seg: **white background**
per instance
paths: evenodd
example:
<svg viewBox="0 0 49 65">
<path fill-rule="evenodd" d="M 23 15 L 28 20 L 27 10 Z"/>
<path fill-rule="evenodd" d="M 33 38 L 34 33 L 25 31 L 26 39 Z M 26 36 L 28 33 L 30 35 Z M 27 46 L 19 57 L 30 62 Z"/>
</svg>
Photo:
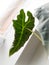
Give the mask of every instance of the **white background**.
<svg viewBox="0 0 49 65">
<path fill-rule="evenodd" d="M 18 57 L 22 51 L 23 49 L 20 50 L 18 53 L 16 53 L 14 55 L 10 57 L 9 56 L 8 54 L 9 54 L 9 49 L 10 49 L 14 35 L 14 31 L 12 25 L 9 26 L 8 30 L 7 30 L 7 32 L 5 33 L 6 41 L 5 44 L 0 48 L 0 63 L 1 65 L 14 65 Z M 22 5 L 19 6 L 19 5 L 16 5 L 20 7 L 18 9 L 20 9 L 23 8 L 25 11 L 30 10 L 34 14 L 34 9 L 38 8 L 38 7 L 40 7 L 41 5 L 44 5 L 45 3 L 49 2 L 49 0 L 24 0 L 24 3 L 22 3 Z M 3 22 L 2 20 L 2 18 L 6 17 L 7 15 L 5 15 L 10 13 L 6 13 L 11 10 L 12 7 L 13 7 L 13 3 L 15 5 L 15 2 L 17 4 L 17 1 L 16 0 L 0 0 L 0 23 Z M 36 24 L 39 22 L 36 22 Z M 17 10 L 16 10 L 17 13 Z M 19 4 L 21 3 L 21 2 Z M 22 1 L 22 0 L 21 0 Z M 16 6 L 15 6 L 16 7 Z M 18 10 L 19 11 L 19 10 Z M 16 15 L 15 15 L 16 16 Z M 14 17 L 15 18 L 15 17 Z M 4 22 L 5 22 L 5 21 Z"/>
</svg>

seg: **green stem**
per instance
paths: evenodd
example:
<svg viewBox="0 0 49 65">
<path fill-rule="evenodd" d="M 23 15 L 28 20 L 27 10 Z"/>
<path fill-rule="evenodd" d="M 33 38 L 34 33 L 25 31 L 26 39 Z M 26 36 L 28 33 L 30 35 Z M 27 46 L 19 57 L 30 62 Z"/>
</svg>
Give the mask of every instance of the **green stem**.
<svg viewBox="0 0 49 65">
<path fill-rule="evenodd" d="M 27 30 L 29 30 L 31 32 L 42 42 L 41 38 L 34 32 L 31 30 L 27 28 Z"/>
</svg>

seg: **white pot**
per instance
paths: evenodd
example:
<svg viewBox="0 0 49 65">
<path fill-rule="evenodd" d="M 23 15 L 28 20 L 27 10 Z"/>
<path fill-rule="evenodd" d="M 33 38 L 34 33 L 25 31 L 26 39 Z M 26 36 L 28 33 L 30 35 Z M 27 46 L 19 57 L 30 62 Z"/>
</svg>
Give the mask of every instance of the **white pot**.
<svg viewBox="0 0 49 65">
<path fill-rule="evenodd" d="M 15 65 L 49 65 L 49 63 L 47 55 L 44 47 L 43 47 L 41 42 L 33 35 L 32 36 L 30 40 L 27 44 L 25 48 L 17 61 Z M 34 32 L 39 33 L 37 31 Z"/>
</svg>

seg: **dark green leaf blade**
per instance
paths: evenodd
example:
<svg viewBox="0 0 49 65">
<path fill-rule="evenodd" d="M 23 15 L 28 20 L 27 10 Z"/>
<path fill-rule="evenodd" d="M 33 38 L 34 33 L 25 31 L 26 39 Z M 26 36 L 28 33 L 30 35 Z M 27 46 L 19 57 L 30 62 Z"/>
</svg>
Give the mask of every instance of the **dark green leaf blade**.
<svg viewBox="0 0 49 65">
<path fill-rule="evenodd" d="M 33 14 L 28 11 L 27 13 L 28 19 L 25 23 L 25 14 L 23 8 L 22 10 L 21 8 L 20 13 L 17 17 L 17 20 L 13 20 L 13 26 L 15 30 L 15 38 L 11 49 L 10 50 L 9 54 L 10 56 L 20 49 L 28 39 L 31 33 L 31 32 L 27 30 L 27 28 L 32 30 L 34 26 L 34 17 L 31 15 Z"/>
</svg>

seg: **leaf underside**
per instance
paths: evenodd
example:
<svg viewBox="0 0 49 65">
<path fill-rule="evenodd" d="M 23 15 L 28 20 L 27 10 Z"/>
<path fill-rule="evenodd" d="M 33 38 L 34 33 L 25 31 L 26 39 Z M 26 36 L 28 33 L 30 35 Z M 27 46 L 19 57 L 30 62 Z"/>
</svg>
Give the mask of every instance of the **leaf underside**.
<svg viewBox="0 0 49 65">
<path fill-rule="evenodd" d="M 34 26 L 34 17 L 33 17 L 31 12 L 27 11 L 27 14 L 28 18 L 26 22 L 25 20 L 26 18 L 25 13 L 23 9 L 22 10 L 21 8 L 20 13 L 21 14 L 17 15 L 17 20 L 13 20 L 13 25 L 15 32 L 15 38 L 13 42 L 12 48 L 10 50 L 9 55 L 11 56 L 12 55 L 21 48 L 28 39 L 31 33 L 28 29 L 32 30 Z"/>
</svg>

